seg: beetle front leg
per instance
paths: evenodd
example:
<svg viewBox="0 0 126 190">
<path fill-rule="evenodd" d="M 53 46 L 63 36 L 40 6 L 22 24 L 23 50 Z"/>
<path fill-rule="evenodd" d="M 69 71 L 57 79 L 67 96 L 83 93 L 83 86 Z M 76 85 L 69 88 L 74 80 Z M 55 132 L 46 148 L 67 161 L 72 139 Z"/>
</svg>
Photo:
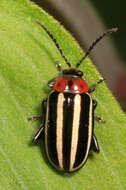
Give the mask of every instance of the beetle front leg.
<svg viewBox="0 0 126 190">
<path fill-rule="evenodd" d="M 97 106 L 97 101 L 93 99 L 93 109 L 94 111 Z"/>
<path fill-rule="evenodd" d="M 94 84 L 92 86 L 89 90 L 88 92 L 91 93 L 94 91 L 95 91 L 95 90 L 97 86 L 98 85 L 104 81 L 104 78 L 99 78 L 101 79 Z"/>
<path fill-rule="evenodd" d="M 48 86 L 51 88 L 53 88 L 54 85 L 57 79 L 57 78 L 58 77 L 54 78 L 49 81 L 48 82 Z"/>
</svg>

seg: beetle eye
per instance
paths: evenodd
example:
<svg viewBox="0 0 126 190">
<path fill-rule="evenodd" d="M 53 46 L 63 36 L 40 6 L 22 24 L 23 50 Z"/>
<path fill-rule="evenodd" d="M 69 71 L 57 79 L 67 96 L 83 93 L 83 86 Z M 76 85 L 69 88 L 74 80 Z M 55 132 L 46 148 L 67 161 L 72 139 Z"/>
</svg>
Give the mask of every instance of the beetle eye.
<svg viewBox="0 0 126 190">
<path fill-rule="evenodd" d="M 64 71 L 63 69 L 63 74 L 66 75 L 72 75 L 76 76 L 81 77 L 83 76 L 83 72 L 79 70 L 73 69 L 68 69 L 70 70 L 66 69 Z"/>
<path fill-rule="evenodd" d="M 68 70 L 66 68 L 64 71 L 63 69 L 63 74 L 67 74 L 68 72 Z"/>
<path fill-rule="evenodd" d="M 82 71 L 78 71 L 77 74 L 78 76 L 82 77 L 83 76 L 83 72 Z"/>
</svg>

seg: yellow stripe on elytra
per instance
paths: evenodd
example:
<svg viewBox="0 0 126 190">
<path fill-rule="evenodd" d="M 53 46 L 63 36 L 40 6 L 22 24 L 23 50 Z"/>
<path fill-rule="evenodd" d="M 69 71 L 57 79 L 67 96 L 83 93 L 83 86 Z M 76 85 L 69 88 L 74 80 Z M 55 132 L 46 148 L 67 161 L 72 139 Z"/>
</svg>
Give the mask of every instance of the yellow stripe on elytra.
<svg viewBox="0 0 126 190">
<path fill-rule="evenodd" d="M 61 93 L 58 95 L 57 110 L 57 115 L 56 128 L 57 126 L 56 131 L 56 142 L 57 152 L 59 164 L 60 168 L 63 169 L 63 111 L 64 97 L 63 93 Z"/>
<path fill-rule="evenodd" d="M 72 133 L 71 147 L 70 160 L 70 169 L 71 171 L 73 167 L 76 159 L 76 155 L 78 142 L 79 134 L 80 119 L 81 105 L 81 97 L 78 93 L 76 96 L 75 94 L 74 102 L 73 117 Z"/>
</svg>

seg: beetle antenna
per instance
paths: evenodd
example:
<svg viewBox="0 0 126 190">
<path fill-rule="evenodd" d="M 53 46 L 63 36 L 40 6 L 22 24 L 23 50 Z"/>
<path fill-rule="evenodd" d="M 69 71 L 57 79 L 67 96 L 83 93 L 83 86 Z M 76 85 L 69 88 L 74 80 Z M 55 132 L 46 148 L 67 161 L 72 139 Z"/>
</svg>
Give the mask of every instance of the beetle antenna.
<svg viewBox="0 0 126 190">
<path fill-rule="evenodd" d="M 113 29 L 109 29 L 96 39 L 89 48 L 85 54 L 80 61 L 76 64 L 76 68 L 78 68 L 83 61 L 89 54 L 99 41 L 104 38 L 107 34 L 110 34 L 117 31 L 119 29 L 117 28 L 111 28 Z"/>
<path fill-rule="evenodd" d="M 65 61 L 68 66 L 71 67 L 71 64 L 70 63 L 65 56 L 61 48 L 56 40 L 46 27 L 42 24 L 40 22 L 36 21 L 36 23 L 40 25 L 46 32 L 48 34 L 55 44 L 62 57 Z"/>
</svg>

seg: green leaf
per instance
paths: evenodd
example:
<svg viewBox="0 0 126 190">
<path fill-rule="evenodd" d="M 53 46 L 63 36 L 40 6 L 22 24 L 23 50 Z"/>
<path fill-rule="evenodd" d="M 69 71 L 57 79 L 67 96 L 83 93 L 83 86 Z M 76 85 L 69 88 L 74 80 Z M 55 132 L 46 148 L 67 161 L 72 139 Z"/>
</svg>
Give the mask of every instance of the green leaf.
<svg viewBox="0 0 126 190">
<path fill-rule="evenodd" d="M 104 83 L 99 85 L 92 96 L 98 101 L 98 106 L 95 113 L 100 116 L 104 117 L 107 123 L 103 124 L 95 123 L 95 133 L 98 139 L 101 151 L 99 155 L 93 153 L 90 155 L 86 164 L 82 169 L 72 174 L 62 174 L 53 169 L 48 162 L 44 149 L 44 144 L 33 145 L 31 141 L 37 129 L 39 128 L 40 122 L 30 122 L 26 119 L 32 116 L 41 114 L 41 102 L 43 98 L 47 97 L 50 90 L 47 86 L 47 81 L 58 75 L 55 65 L 57 61 L 62 64 L 63 69 L 67 67 L 54 44 L 49 37 L 36 22 L 37 20 L 44 24 L 55 37 L 62 48 L 64 53 L 73 66 L 81 59 L 83 53 L 79 46 L 71 36 L 58 22 L 34 4 L 29 1 L 23 0 L 8 0 L 10 1 L 1 0 L 0 5 L 0 190 L 47 190 L 57 190 L 61 189 L 68 190 L 102 190 L 126 190 L 126 118 L 118 104 Z M 84 71 L 86 79 L 90 85 L 97 81 L 101 77 L 88 57 L 80 67 L 81 70 Z"/>
</svg>

